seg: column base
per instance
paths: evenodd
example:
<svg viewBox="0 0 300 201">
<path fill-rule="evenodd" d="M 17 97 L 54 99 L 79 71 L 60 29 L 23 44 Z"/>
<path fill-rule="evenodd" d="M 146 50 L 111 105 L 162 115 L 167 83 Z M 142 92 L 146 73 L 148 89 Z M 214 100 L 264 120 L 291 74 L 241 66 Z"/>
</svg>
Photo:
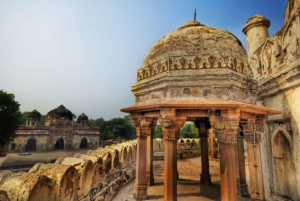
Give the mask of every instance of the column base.
<svg viewBox="0 0 300 201">
<path fill-rule="evenodd" d="M 139 200 L 146 200 L 147 198 L 147 186 L 139 186 L 135 185 L 134 188 L 134 199 Z"/>
<path fill-rule="evenodd" d="M 201 184 L 210 185 L 208 186 L 212 185 L 211 180 L 211 175 L 210 174 L 208 175 L 202 175 L 201 173 L 200 178 L 200 182 Z"/>
<path fill-rule="evenodd" d="M 147 187 L 148 186 L 153 186 L 154 184 L 154 175 L 152 174 L 146 174 Z"/>
<path fill-rule="evenodd" d="M 246 184 L 239 184 L 237 185 L 238 187 L 237 191 L 238 189 L 238 195 L 241 196 L 250 196 L 248 189 L 248 185 Z"/>
</svg>

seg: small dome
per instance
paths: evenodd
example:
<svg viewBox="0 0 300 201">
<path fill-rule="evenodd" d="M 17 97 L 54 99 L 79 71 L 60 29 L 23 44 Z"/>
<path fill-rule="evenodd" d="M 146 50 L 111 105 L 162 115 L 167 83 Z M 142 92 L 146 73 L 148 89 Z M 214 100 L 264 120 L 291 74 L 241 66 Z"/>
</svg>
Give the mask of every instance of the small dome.
<svg viewBox="0 0 300 201">
<path fill-rule="evenodd" d="M 72 112 L 67 109 L 62 105 L 61 104 L 58 108 L 54 109 L 49 112 L 48 111 L 48 115 L 53 117 L 54 118 L 66 118 L 70 120 L 74 119 L 73 118 L 73 116 Z"/>
<path fill-rule="evenodd" d="M 78 116 L 77 121 L 89 121 L 88 116 L 87 116 L 83 113 Z"/>
<path fill-rule="evenodd" d="M 28 114 L 27 118 L 34 119 L 39 119 L 40 121 L 41 117 L 41 114 L 36 110 L 34 110 Z"/>
</svg>

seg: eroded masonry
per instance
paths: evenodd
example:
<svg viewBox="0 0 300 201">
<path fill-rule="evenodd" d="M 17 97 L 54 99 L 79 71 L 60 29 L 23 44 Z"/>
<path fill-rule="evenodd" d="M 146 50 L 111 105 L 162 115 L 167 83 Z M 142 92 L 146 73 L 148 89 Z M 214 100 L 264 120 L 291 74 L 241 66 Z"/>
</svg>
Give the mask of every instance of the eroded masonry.
<svg viewBox="0 0 300 201">
<path fill-rule="evenodd" d="M 120 110 L 129 113 L 137 131 L 137 153 L 136 180 L 134 188 L 134 197 L 138 200 L 147 200 L 147 186 L 153 184 L 152 151 L 152 138 L 155 125 L 159 121 L 162 126 L 164 143 L 164 200 L 169 201 L 177 200 L 177 142 L 180 127 L 187 121 L 193 121 L 198 128 L 201 141 L 201 152 L 202 172 L 199 179 L 201 183 L 210 185 L 208 139 L 209 134 L 215 136 L 219 144 L 220 160 L 221 199 L 225 201 L 235 201 L 237 197 L 250 194 L 251 200 L 300 200 L 300 167 L 299 156 L 300 88 L 300 16 L 300 0 L 289 0 L 286 9 L 283 27 L 271 38 L 267 32 L 271 22 L 262 15 L 255 15 L 249 19 L 242 30 L 246 34 L 248 46 L 248 54 L 244 49 L 241 43 L 235 36 L 228 32 L 217 28 L 206 26 L 196 21 L 190 21 L 157 41 L 147 54 L 141 68 L 137 72 L 137 81 L 131 89 L 136 99 L 135 105 Z M 250 186 L 246 185 L 243 142 L 247 142 L 247 147 L 250 181 Z"/>
</svg>

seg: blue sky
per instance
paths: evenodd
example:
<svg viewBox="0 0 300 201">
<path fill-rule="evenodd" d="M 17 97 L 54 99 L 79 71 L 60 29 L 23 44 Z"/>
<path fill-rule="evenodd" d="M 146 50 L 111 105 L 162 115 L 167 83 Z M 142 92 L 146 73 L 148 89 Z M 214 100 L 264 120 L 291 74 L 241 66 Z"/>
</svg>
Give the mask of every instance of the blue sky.
<svg viewBox="0 0 300 201">
<path fill-rule="evenodd" d="M 283 26 L 284 13 L 287 0 L 213 0 L 180 0 L 176 1 L 166 0 L 75 0 L 69 1 L 54 0 L 8 1 L 2 0 L 0 4 L 0 88 L 9 93 L 15 94 L 16 99 L 21 105 L 21 112 L 36 109 L 44 114 L 62 104 L 77 115 L 84 112 L 91 118 L 97 118 L 102 117 L 107 120 L 111 118 L 124 116 L 126 114 L 120 112 L 120 108 L 133 105 L 135 100 L 130 90 L 136 79 L 136 71 L 141 67 L 145 56 L 154 43 L 163 36 L 183 25 L 186 21 L 193 20 L 194 9 L 197 9 L 197 21 L 208 26 L 222 28 L 236 35 L 245 46 L 246 39 L 241 30 L 248 18 L 256 14 L 262 14 L 272 22 L 269 31 L 271 36 Z"/>
</svg>

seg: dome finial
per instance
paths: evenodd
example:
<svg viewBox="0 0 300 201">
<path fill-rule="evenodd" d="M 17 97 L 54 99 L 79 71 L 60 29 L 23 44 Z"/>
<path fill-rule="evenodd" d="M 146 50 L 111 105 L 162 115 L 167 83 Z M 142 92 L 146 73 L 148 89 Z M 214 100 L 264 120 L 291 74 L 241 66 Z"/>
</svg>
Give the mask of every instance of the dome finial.
<svg viewBox="0 0 300 201">
<path fill-rule="evenodd" d="M 194 17 L 194 21 L 196 21 L 196 10 L 195 8 Z"/>
</svg>

